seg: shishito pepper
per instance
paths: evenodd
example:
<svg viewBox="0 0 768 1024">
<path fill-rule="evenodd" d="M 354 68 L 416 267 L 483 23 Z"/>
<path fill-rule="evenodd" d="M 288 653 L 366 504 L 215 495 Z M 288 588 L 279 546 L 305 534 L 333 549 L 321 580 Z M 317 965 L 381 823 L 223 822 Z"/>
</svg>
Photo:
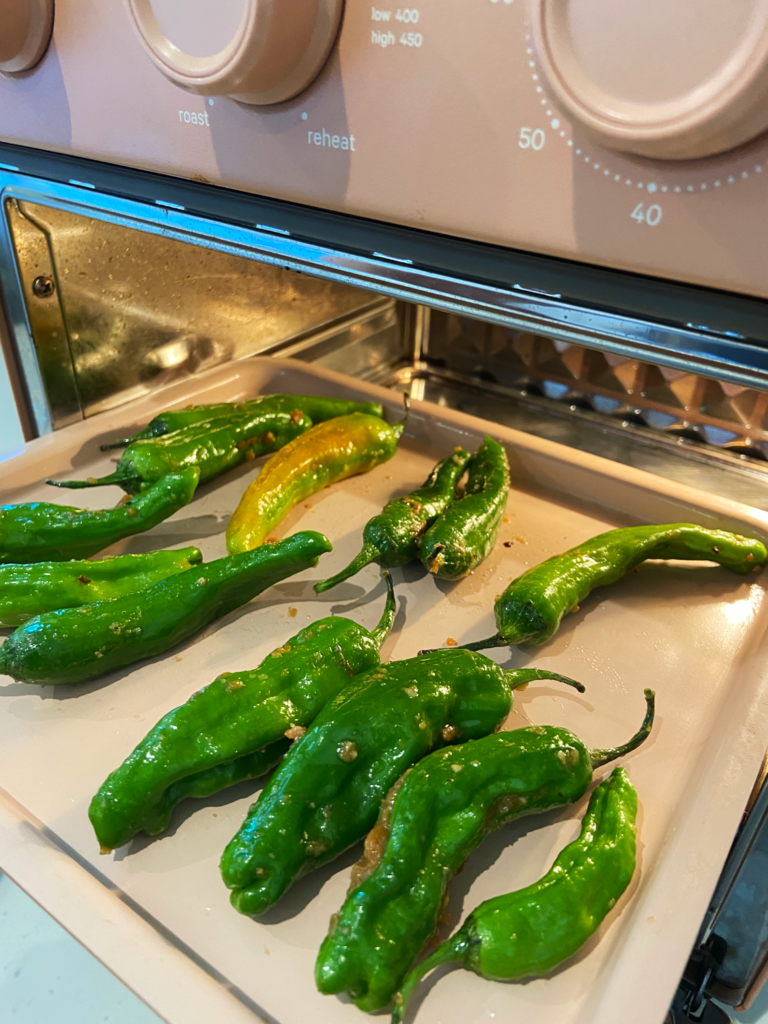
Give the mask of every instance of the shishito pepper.
<svg viewBox="0 0 768 1024">
<path fill-rule="evenodd" d="M 209 421 L 230 418 L 235 419 L 267 404 L 285 411 L 300 409 L 316 424 L 335 417 L 356 412 L 362 412 L 383 417 L 382 405 L 374 402 L 362 403 L 347 400 L 316 396 L 304 396 L 273 394 L 236 402 L 226 402 L 186 406 L 182 409 L 165 411 L 155 416 L 145 428 L 131 437 L 123 438 L 101 446 L 101 451 L 125 447 L 135 441 L 158 437 L 191 425 Z"/>
<path fill-rule="evenodd" d="M 469 453 L 457 447 L 452 455 L 438 462 L 421 488 L 405 496 L 388 502 L 380 514 L 368 521 L 363 532 L 364 545 L 361 552 L 343 571 L 313 587 L 318 592 L 323 592 L 354 575 L 371 562 L 387 568 L 403 565 L 419 557 L 419 543 L 424 532 L 455 499 L 455 490 L 470 458 Z"/>
<path fill-rule="evenodd" d="M 1 506 L 0 511 L 0 563 L 25 563 L 87 558 L 122 539 L 148 530 L 169 517 L 191 501 L 199 480 L 199 468 L 193 467 L 179 473 L 169 474 L 143 493 L 112 509 L 93 511 L 41 502 Z"/>
<path fill-rule="evenodd" d="M 542 645 L 555 634 L 565 613 L 575 610 L 594 588 L 616 582 L 630 570 L 646 559 L 672 559 L 713 561 L 737 574 L 745 575 L 768 562 L 768 552 L 761 541 L 718 530 L 711 530 L 697 525 L 681 524 L 638 526 L 608 531 L 562 554 L 546 560 L 517 577 L 495 601 L 495 615 L 498 633 L 488 639 L 463 645 L 466 649 L 477 650 L 516 644 Z"/>
<path fill-rule="evenodd" d="M 457 580 L 471 572 L 487 558 L 495 545 L 506 505 L 509 486 L 509 465 L 504 448 L 490 437 L 486 437 L 483 444 L 469 461 L 467 481 L 462 499 L 449 505 L 428 529 L 421 540 L 420 557 L 425 567 L 439 578 Z"/>
<path fill-rule="evenodd" d="M 295 505 L 328 486 L 355 474 L 367 472 L 394 456 L 405 422 L 389 425 L 381 418 L 362 413 L 354 413 L 330 420 L 313 428 L 287 445 L 264 465 L 259 475 L 247 489 L 229 523 L 226 532 L 228 550 L 233 554 L 254 548 L 262 544 L 272 530 Z"/>
<path fill-rule="evenodd" d="M 195 546 L 174 550 L 164 550 L 143 554 L 125 554 L 94 561 L 89 560 L 0 566 L 0 626 L 16 626 L 31 618 L 49 611 L 80 606 L 146 590 L 167 577 L 174 575 L 202 562 L 201 552 Z"/>
<path fill-rule="evenodd" d="M 166 716 L 150 731 L 118 769 L 111 773 L 91 802 L 89 816 L 103 851 L 126 844 L 139 830 L 154 835 L 168 827 L 174 805 L 188 795 L 208 795 L 245 778 L 258 777 L 280 759 L 290 743 L 284 737 L 299 738 L 326 703 L 347 687 L 351 678 L 380 664 L 380 648 L 393 624 L 396 609 L 390 575 L 385 573 L 388 595 L 380 624 L 371 632 L 339 615 L 322 619 L 305 628 L 265 658 L 256 670 L 223 674 Z"/>
<path fill-rule="evenodd" d="M 636 867 L 636 833 L 637 795 L 624 768 L 619 767 L 594 790 L 578 838 L 561 851 L 549 872 L 531 886 L 484 901 L 471 913 L 459 931 L 409 974 L 398 998 L 390 1022 L 399 1024 L 415 987 L 424 975 L 441 964 L 457 963 L 486 979 L 510 981 L 549 974 L 554 968 L 573 955 L 591 937 L 629 885 Z"/>
<path fill-rule="evenodd" d="M 238 419 L 213 420 L 195 424 L 157 438 L 134 442 L 125 449 L 114 472 L 100 478 L 90 478 L 84 481 L 46 481 L 55 486 L 70 488 L 84 488 L 115 484 L 130 494 L 139 494 L 165 475 L 193 466 L 199 469 L 202 484 L 250 459 L 277 450 L 312 426 L 312 421 L 300 409 L 278 410 L 266 405 Z"/>
<path fill-rule="evenodd" d="M 436 928 L 450 882 L 468 855 L 493 831 L 519 817 L 577 801 L 590 785 L 594 769 L 637 748 L 651 732 L 654 709 L 653 693 L 646 690 L 647 712 L 641 728 L 626 744 L 609 750 L 589 750 L 580 738 L 562 728 L 537 726 L 499 733 L 429 754 L 398 781 L 383 803 L 377 824 L 366 840 L 364 858 L 354 867 L 348 896 L 320 949 L 315 971 L 318 989 L 325 994 L 348 993 L 362 1010 L 373 1011 L 386 1005 L 401 985 L 412 962 Z M 612 880 L 606 876 L 604 883 L 609 890 Z"/>
<path fill-rule="evenodd" d="M 243 914 L 261 914 L 275 903 L 295 880 L 336 857 L 368 832 L 375 822 L 382 799 L 407 767 L 438 746 L 488 735 L 500 727 L 511 709 L 513 690 L 535 679 L 554 678 L 583 690 L 581 684 L 545 670 L 527 669 L 506 672 L 489 659 L 466 652 L 440 651 L 426 656 L 387 664 L 359 676 L 321 712 L 272 777 L 221 858 L 223 882 L 233 890 L 231 902 Z"/>
<path fill-rule="evenodd" d="M 20 681 L 45 685 L 79 683 L 138 661 L 161 654 L 216 619 L 241 606 L 276 582 L 316 564 L 320 555 L 331 550 L 331 543 L 320 533 L 304 532 L 245 555 L 219 559 L 164 580 L 145 592 L 72 609 L 63 609 L 35 617 L 14 631 L 0 647 L 0 674 L 7 674 Z"/>
</svg>

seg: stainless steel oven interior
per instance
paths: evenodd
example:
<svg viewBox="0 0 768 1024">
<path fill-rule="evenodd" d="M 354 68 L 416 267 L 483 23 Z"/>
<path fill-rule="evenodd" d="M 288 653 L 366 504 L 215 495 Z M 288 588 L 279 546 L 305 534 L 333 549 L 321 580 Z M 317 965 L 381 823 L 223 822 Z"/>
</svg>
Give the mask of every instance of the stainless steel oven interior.
<svg viewBox="0 0 768 1024">
<path fill-rule="evenodd" d="M 768 391 L 763 348 L 731 332 L 695 327 L 697 310 L 683 326 L 571 303 L 558 294 L 515 285 L 500 287 L 429 270 L 385 252 L 335 249 L 274 225 L 203 218 L 172 202 L 142 202 L 101 191 L 84 182 L 52 182 L 9 169 L 1 171 L 0 274 L 6 317 L 3 336 L 28 437 L 50 432 L 220 363 L 272 353 L 308 361 L 523 430 L 768 510 Z M 768 972 L 768 942 L 764 934 L 768 897 L 762 867 L 768 847 L 768 788 L 761 777 L 670 1014 L 669 1021 L 728 1019 L 709 997 L 733 1006 L 750 1002 Z"/>
</svg>

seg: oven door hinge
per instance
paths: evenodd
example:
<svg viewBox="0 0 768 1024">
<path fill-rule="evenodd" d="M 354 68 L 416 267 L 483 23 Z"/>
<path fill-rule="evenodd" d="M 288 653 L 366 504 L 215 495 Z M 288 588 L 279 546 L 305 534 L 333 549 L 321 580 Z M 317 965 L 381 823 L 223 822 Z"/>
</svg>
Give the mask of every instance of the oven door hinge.
<svg viewBox="0 0 768 1024">
<path fill-rule="evenodd" d="M 718 935 L 711 934 L 705 943 L 696 948 L 689 959 L 665 1024 L 732 1024 L 731 1019 L 720 1006 L 712 1002 L 708 989 L 716 977 L 725 956 L 727 945 Z"/>
</svg>

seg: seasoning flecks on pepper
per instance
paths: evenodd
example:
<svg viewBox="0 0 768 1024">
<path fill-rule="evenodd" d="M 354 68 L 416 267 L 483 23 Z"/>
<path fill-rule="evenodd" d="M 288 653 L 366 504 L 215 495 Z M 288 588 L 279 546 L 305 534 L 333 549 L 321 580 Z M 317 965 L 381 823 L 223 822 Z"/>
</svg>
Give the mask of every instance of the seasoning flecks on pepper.
<svg viewBox="0 0 768 1024">
<path fill-rule="evenodd" d="M 232 554 L 260 546 L 293 507 L 324 488 L 353 475 L 370 471 L 394 456 L 406 421 L 389 426 L 382 418 L 361 413 L 354 413 L 321 423 L 284 447 L 263 466 L 259 475 L 247 489 L 229 523 L 226 531 L 227 547 Z"/>
<path fill-rule="evenodd" d="M 232 904 L 242 913 L 256 916 L 274 904 L 295 880 L 339 855 L 373 827 L 382 799 L 403 772 L 431 750 L 448 742 L 444 729 L 448 727 L 452 743 L 487 735 L 499 728 L 509 713 L 514 689 L 534 679 L 554 678 L 583 690 L 581 684 L 545 670 L 527 669 L 506 672 L 488 658 L 463 651 L 440 651 L 428 656 L 388 663 L 359 676 L 324 709 L 274 774 L 221 858 L 222 879 L 232 891 Z"/>
<path fill-rule="evenodd" d="M 635 750 L 651 733 L 654 711 L 653 693 L 646 691 L 647 711 L 641 728 L 627 743 L 610 750 L 591 751 L 582 740 L 566 729 L 540 726 L 499 733 L 431 753 L 402 776 L 383 803 L 377 824 L 366 841 L 364 860 L 353 868 L 349 894 L 320 950 L 315 971 L 318 989 L 325 994 L 348 993 L 360 1008 L 369 1012 L 385 1007 L 402 983 L 413 961 L 437 927 L 450 882 L 469 854 L 492 832 L 519 817 L 577 801 L 592 782 L 593 768 Z"/>
<path fill-rule="evenodd" d="M 407 978 L 396 1000 L 390 1024 L 400 1024 L 409 1001 L 419 981 L 435 967 L 454 962 L 489 980 L 516 981 L 524 978 L 545 976 L 575 953 L 591 937 L 625 891 L 635 872 L 637 795 L 624 768 L 619 767 L 594 790 L 578 838 L 561 851 L 550 870 L 539 881 L 523 889 L 486 900 L 472 912 L 458 932 L 418 966 Z"/>
<path fill-rule="evenodd" d="M 402 565 L 419 558 L 419 545 L 424 532 L 455 499 L 456 488 L 470 458 L 469 452 L 457 447 L 451 455 L 437 463 L 422 487 L 403 497 L 389 501 L 380 514 L 368 521 L 363 532 L 363 547 L 359 555 L 341 572 L 315 586 L 316 592 L 323 592 L 354 575 L 371 562 L 390 568 Z"/>
<path fill-rule="evenodd" d="M 174 575 L 202 562 L 201 552 L 195 546 L 174 550 L 162 550 L 141 554 L 125 554 L 95 560 L 0 565 L 0 626 L 17 626 L 29 619 L 46 612 L 107 600 L 148 589 L 167 577 Z"/>
<path fill-rule="evenodd" d="M 100 446 L 102 451 L 125 447 L 135 441 L 156 438 L 190 426 L 214 420 L 230 419 L 234 421 L 266 407 L 282 411 L 301 410 L 315 424 L 338 416 L 361 412 L 381 417 L 384 411 L 379 403 L 369 402 L 360 403 L 348 400 L 317 396 L 271 394 L 236 402 L 226 402 L 192 405 L 180 409 L 164 411 L 153 418 L 147 427 L 130 437 L 119 439 Z"/>
<path fill-rule="evenodd" d="M 26 563 L 87 558 L 125 538 L 151 529 L 190 502 L 198 485 L 200 470 L 195 466 L 180 472 L 166 475 L 149 489 L 111 509 L 93 511 L 42 502 L 0 506 L 0 563 Z"/>
<path fill-rule="evenodd" d="M 761 541 L 691 524 L 679 524 L 639 526 L 608 531 L 562 554 L 548 559 L 515 578 L 495 602 L 495 615 L 498 633 L 488 639 L 463 645 L 466 649 L 479 650 L 522 643 L 536 645 L 543 644 L 555 634 L 565 613 L 575 610 L 593 589 L 616 582 L 645 559 L 675 559 L 713 561 L 739 575 L 745 575 L 768 562 L 768 552 Z"/>
<path fill-rule="evenodd" d="M 503 446 L 487 436 L 483 444 L 468 462 L 468 477 L 463 497 L 449 505 L 425 532 L 420 544 L 420 555 L 422 562 L 429 572 L 442 579 L 457 580 L 472 572 L 488 557 L 496 543 L 507 501 L 510 480 L 508 459 Z"/>
<path fill-rule="evenodd" d="M 55 611 L 38 616 L 16 629 L 0 647 L 0 672 L 20 681 L 44 685 L 80 683 L 143 659 L 159 655 L 217 619 L 240 606 L 282 579 L 315 565 L 321 554 L 331 550 L 331 544 L 321 533 L 303 532 L 258 550 L 196 566 L 164 580 L 144 592 L 80 607 Z"/>
<path fill-rule="evenodd" d="M 100 478 L 89 478 L 84 481 L 46 481 L 54 486 L 66 488 L 84 488 L 115 484 L 130 494 L 138 494 L 169 473 L 193 466 L 199 468 L 201 485 L 248 460 L 277 450 L 312 426 L 312 420 L 299 409 L 277 409 L 265 404 L 244 416 L 234 419 L 228 418 L 197 423 L 160 437 L 133 442 L 124 451 L 114 472 Z"/>
<path fill-rule="evenodd" d="M 380 661 L 380 648 L 394 623 L 395 603 L 390 574 L 384 573 L 388 596 L 379 625 L 370 632 L 348 619 L 336 615 L 312 623 L 265 658 L 255 670 L 225 673 L 162 718 L 103 784 L 90 804 L 89 816 L 102 849 L 112 849 L 127 843 L 139 830 L 154 836 L 168 827 L 174 806 L 187 796 L 207 796 L 241 779 L 259 776 L 279 761 L 294 739 L 300 739 L 325 704 L 345 689 L 354 676 L 376 667 Z"/>
</svg>

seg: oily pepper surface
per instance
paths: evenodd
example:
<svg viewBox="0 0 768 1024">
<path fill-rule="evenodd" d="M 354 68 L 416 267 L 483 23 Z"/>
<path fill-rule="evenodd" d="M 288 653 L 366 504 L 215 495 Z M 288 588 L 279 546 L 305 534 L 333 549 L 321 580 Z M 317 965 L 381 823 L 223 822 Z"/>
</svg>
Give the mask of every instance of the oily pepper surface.
<svg viewBox="0 0 768 1024">
<path fill-rule="evenodd" d="M 469 453 L 457 447 L 453 454 L 437 463 L 422 487 L 407 495 L 388 502 L 380 514 L 368 521 L 363 532 L 364 545 L 359 555 L 341 572 L 315 586 L 315 592 L 323 592 L 354 575 L 371 562 L 390 568 L 403 565 L 418 558 L 420 540 L 425 531 L 455 499 L 455 490 L 470 458 Z"/>
<path fill-rule="evenodd" d="M 167 577 L 174 575 L 202 562 L 201 552 L 195 546 L 174 550 L 164 550 L 143 554 L 127 554 L 109 557 L 97 561 L 89 560 L 27 564 L 9 564 L 0 566 L 0 626 L 16 626 L 31 618 L 49 611 L 80 606 L 146 590 Z"/>
<path fill-rule="evenodd" d="M 594 790 L 578 838 L 562 850 L 549 872 L 533 885 L 485 901 L 471 913 L 460 930 L 411 973 L 396 1000 L 391 1024 L 400 1024 L 409 999 L 420 979 L 435 967 L 447 963 L 457 963 L 483 977 L 504 982 L 546 975 L 571 956 L 591 937 L 629 885 L 636 867 L 636 835 L 637 795 L 624 768 L 619 767 Z"/>
<path fill-rule="evenodd" d="M 206 796 L 237 781 L 262 774 L 281 758 L 290 745 L 290 738 L 299 738 L 328 701 L 344 690 L 354 676 L 378 666 L 380 647 L 392 627 L 396 610 L 390 575 L 385 575 L 388 593 L 384 613 L 372 633 L 347 618 L 333 616 L 314 622 L 265 658 L 256 670 L 224 674 L 161 719 L 128 757 L 106 780 L 90 803 L 89 816 L 103 851 L 126 844 L 139 830 L 154 836 L 168 827 L 174 805 L 188 795 Z"/>
<path fill-rule="evenodd" d="M 0 647 L 0 672 L 23 682 L 47 685 L 80 683 L 141 660 L 161 654 L 216 619 L 241 606 L 275 583 L 316 564 L 320 555 L 332 549 L 329 540 L 319 533 L 303 532 L 245 555 L 219 559 L 163 580 L 145 592 L 71 609 L 63 609 L 35 617 L 16 629 Z"/>
<path fill-rule="evenodd" d="M 762 541 L 685 523 L 679 524 L 639 526 L 608 531 L 560 555 L 550 558 L 517 577 L 495 601 L 495 615 L 498 632 L 492 638 L 464 645 L 467 649 L 478 650 L 521 643 L 539 645 L 550 639 L 557 630 L 564 614 L 577 608 L 593 589 L 616 582 L 630 570 L 646 559 L 676 559 L 713 561 L 737 574 L 745 575 L 766 564 L 768 553 Z"/>
<path fill-rule="evenodd" d="M 504 447 L 490 437 L 486 437 L 483 444 L 469 461 L 467 482 L 461 499 L 449 505 L 428 529 L 421 540 L 420 557 L 426 569 L 440 578 L 454 580 L 462 578 L 479 566 L 490 554 L 496 542 L 506 506 L 509 486 L 509 465 Z"/>
<path fill-rule="evenodd" d="M 640 731 L 625 744 L 611 750 L 590 751 L 577 736 L 562 728 L 537 726 L 502 732 L 429 754 L 401 778 L 384 801 L 377 825 L 366 839 L 364 859 L 353 868 L 348 896 L 319 952 L 315 972 L 318 989 L 327 995 L 346 991 L 362 1009 L 370 1012 L 385 1006 L 400 987 L 411 964 L 436 929 L 451 878 L 486 836 L 515 818 L 579 800 L 592 780 L 593 768 L 637 748 L 650 733 L 653 719 L 653 695 L 646 691 L 648 711 Z"/>
<path fill-rule="evenodd" d="M 328 486 L 353 475 L 369 471 L 392 458 L 404 427 L 403 423 L 389 425 L 381 418 L 360 412 L 321 423 L 287 445 L 264 465 L 259 475 L 247 489 L 229 523 L 226 532 L 228 550 L 233 554 L 252 549 L 263 543 L 270 533 L 295 505 Z"/>
<path fill-rule="evenodd" d="M 135 441 L 159 437 L 183 428 L 212 420 L 230 419 L 235 420 L 267 405 L 273 408 L 289 412 L 296 408 L 305 413 L 314 424 L 339 416 L 361 411 L 376 416 L 383 416 L 383 408 L 378 402 L 360 403 L 347 400 L 315 396 L 272 394 L 236 402 L 227 402 L 193 405 L 180 409 L 165 411 L 154 417 L 146 427 L 131 437 L 123 438 L 101 446 L 101 451 L 125 447 Z"/>
<path fill-rule="evenodd" d="M 228 418 L 197 423 L 160 437 L 133 442 L 124 451 L 114 472 L 101 478 L 90 478 L 84 481 L 46 481 L 56 486 L 67 488 L 84 488 L 115 484 L 130 494 L 138 494 L 169 473 L 174 473 L 190 467 L 198 467 L 200 474 L 200 483 L 205 483 L 225 472 L 259 456 L 277 450 L 312 426 L 312 421 L 300 409 L 281 410 L 265 404 L 246 415 L 235 419 Z"/>
<path fill-rule="evenodd" d="M 126 537 L 149 530 L 189 503 L 198 484 L 200 472 L 196 466 L 179 473 L 167 475 L 145 492 L 112 509 L 93 511 L 41 502 L 1 506 L 0 511 L 0 563 L 26 563 L 87 558 Z"/>
<path fill-rule="evenodd" d="M 581 689 L 580 684 L 548 672 L 531 669 L 506 672 L 489 659 L 466 652 L 441 651 L 421 657 L 387 664 L 357 677 L 339 696 L 329 703 L 276 771 L 221 858 L 221 870 L 225 884 L 233 890 L 231 902 L 242 914 L 261 914 L 276 902 L 295 880 L 339 855 L 374 826 L 382 799 L 407 767 L 438 746 L 487 735 L 499 728 L 511 710 L 513 688 L 537 678 L 557 678 Z"/>
</svg>

